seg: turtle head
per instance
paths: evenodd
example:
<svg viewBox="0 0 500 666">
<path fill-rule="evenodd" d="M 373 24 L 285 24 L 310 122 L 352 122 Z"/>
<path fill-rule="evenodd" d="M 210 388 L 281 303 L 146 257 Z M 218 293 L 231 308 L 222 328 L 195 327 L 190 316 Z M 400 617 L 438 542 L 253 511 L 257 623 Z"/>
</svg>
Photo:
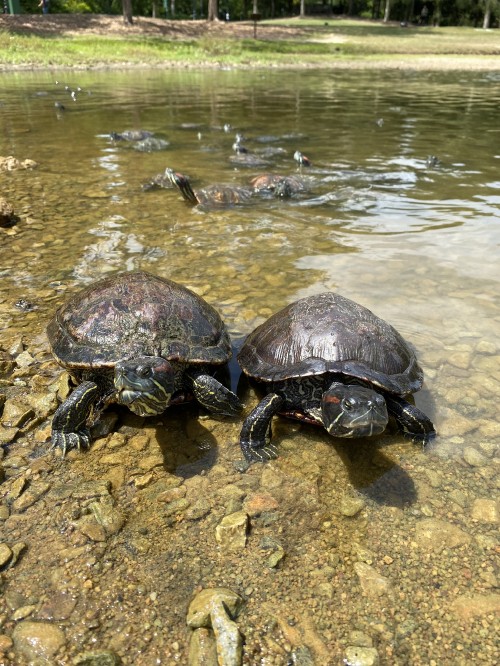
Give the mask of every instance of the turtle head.
<svg viewBox="0 0 500 666">
<path fill-rule="evenodd" d="M 116 364 L 114 381 L 118 396 L 118 402 L 125 405 L 134 413 L 141 416 L 158 415 L 166 409 L 175 390 L 175 371 L 171 364 L 166 360 L 160 357 L 149 357 L 145 356 L 119 362 Z"/>
<path fill-rule="evenodd" d="M 323 392 L 321 408 L 323 423 L 329 434 L 336 437 L 355 438 L 380 434 L 386 428 L 388 421 L 388 413 L 384 397 L 370 388 L 358 385 L 345 385 L 335 381 L 324 394 Z"/>
</svg>

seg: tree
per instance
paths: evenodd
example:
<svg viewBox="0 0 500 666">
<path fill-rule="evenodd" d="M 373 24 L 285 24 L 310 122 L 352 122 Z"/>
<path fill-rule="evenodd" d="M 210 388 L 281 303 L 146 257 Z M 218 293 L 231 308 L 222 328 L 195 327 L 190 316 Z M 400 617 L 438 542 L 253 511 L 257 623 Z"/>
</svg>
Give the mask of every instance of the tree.
<svg viewBox="0 0 500 666">
<path fill-rule="evenodd" d="M 385 5 L 384 15 L 383 22 L 385 23 L 389 21 L 390 11 L 390 0 L 386 0 Z"/>
<path fill-rule="evenodd" d="M 122 0 L 123 14 L 124 22 L 129 25 L 133 25 L 132 5 L 132 1 L 130 0 Z"/>
<path fill-rule="evenodd" d="M 218 19 L 218 0 L 208 0 L 207 19 L 209 21 L 213 21 Z"/>
</svg>

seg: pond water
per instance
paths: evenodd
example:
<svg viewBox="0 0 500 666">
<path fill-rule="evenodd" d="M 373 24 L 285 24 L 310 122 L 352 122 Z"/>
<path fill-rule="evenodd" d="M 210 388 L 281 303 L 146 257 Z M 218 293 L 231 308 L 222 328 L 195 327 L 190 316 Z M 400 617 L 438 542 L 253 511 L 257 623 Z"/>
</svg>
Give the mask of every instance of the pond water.
<svg viewBox="0 0 500 666">
<path fill-rule="evenodd" d="M 0 346 L 8 353 L 18 344 L 33 355 L 37 374 L 55 381 L 60 371 L 50 360 L 44 332 L 47 321 L 67 295 L 107 273 L 140 268 L 179 281 L 201 294 L 222 313 L 236 348 L 258 323 L 297 298 L 331 289 L 357 301 L 394 325 L 415 348 L 425 374 L 425 385 L 414 399 L 433 421 L 439 436 L 427 452 L 391 432 L 372 442 L 337 442 L 315 429 L 280 419 L 273 432 L 282 456 L 266 468 L 254 466 L 245 475 L 236 471 L 238 423 L 197 422 L 195 413 L 164 417 L 180 441 L 161 443 L 166 471 L 149 471 L 155 484 L 177 477 L 186 492 L 207 493 L 210 511 L 195 522 L 180 510 L 178 524 L 147 525 L 148 484 L 131 486 L 136 460 L 120 461 L 123 479 L 98 462 L 104 455 L 100 442 L 56 468 L 60 484 L 75 478 L 110 478 L 119 507 L 130 516 L 117 541 L 103 539 L 109 550 L 93 556 L 116 563 L 126 551 L 129 569 L 113 569 L 117 577 L 133 576 L 148 591 L 142 603 L 156 609 L 145 638 L 113 643 L 113 630 L 137 620 L 131 607 L 105 616 L 98 601 L 107 589 L 102 579 L 92 602 L 99 628 L 85 621 L 83 595 L 71 587 L 78 613 L 66 615 L 66 657 L 89 647 L 94 630 L 100 647 L 111 646 L 128 664 L 185 663 L 189 637 L 184 628 L 184 610 L 197 586 L 226 585 L 246 597 L 241 619 L 245 635 L 244 664 L 341 664 L 350 649 L 375 650 L 382 664 L 444 664 L 451 649 L 454 663 L 494 663 L 497 571 L 494 556 L 498 526 L 498 403 L 500 396 L 500 183 L 499 74 L 493 73 L 225 71 L 14 73 L 0 76 L 0 155 L 36 160 L 37 168 L 2 172 L 1 194 L 14 205 L 19 224 L 0 233 Z M 297 174 L 307 186 L 291 198 L 255 195 L 247 203 L 228 208 L 192 207 L 173 188 L 142 188 L 167 167 L 188 175 L 196 190 L 217 182 L 248 186 L 252 177 L 262 173 Z M 252 524 L 249 554 L 223 558 L 211 534 L 231 501 L 246 507 Z M 46 422 L 17 433 L 4 458 L 8 482 L 27 474 L 48 431 Z M 8 573 L 16 590 L 37 589 L 32 619 L 43 619 L 44 585 L 29 578 L 34 561 L 29 551 Z M 110 133 L 142 128 L 169 142 L 162 150 L 143 151 L 133 142 L 111 140 Z M 281 539 L 286 556 L 278 569 L 265 569 L 261 530 Z M 167 530 L 169 542 L 131 548 L 126 530 Z M 7 395 L 29 393 L 33 385 L 19 377 L 2 380 Z M 143 425 L 122 414 L 121 433 L 138 438 Z M 269 524 L 245 505 L 258 495 L 266 507 Z M 237 132 L 250 153 L 239 156 L 231 149 Z M 311 167 L 298 167 L 292 156 L 297 149 L 310 158 Z M 25 537 L 18 521 L 10 528 L 25 542 L 31 526 L 28 510 Z M 190 456 L 182 452 L 187 437 L 203 452 Z M 158 578 L 167 566 L 179 575 L 160 584 Z M 348 500 L 362 501 L 358 512 L 341 509 Z M 217 499 L 222 484 L 241 490 Z M 27 310 L 15 305 L 21 298 L 35 307 Z M 238 368 L 232 363 L 233 385 L 238 385 Z M 252 392 L 245 394 L 248 406 L 256 404 Z M 217 465 L 207 448 L 220 451 Z M 42 456 L 53 460 L 46 441 Z M 139 460 L 147 455 L 132 447 Z"/>
</svg>

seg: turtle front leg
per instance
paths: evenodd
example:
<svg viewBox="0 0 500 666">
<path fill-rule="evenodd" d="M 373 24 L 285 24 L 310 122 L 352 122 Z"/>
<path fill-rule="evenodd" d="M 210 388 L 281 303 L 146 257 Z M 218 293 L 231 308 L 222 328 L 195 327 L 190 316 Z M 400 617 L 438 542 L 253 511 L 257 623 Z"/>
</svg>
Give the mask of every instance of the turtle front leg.
<svg viewBox="0 0 500 666">
<path fill-rule="evenodd" d="M 52 448 L 61 448 L 64 456 L 67 450 L 74 448 L 88 448 L 90 444 L 90 434 L 87 423 L 94 405 L 101 395 L 101 391 L 96 383 L 89 381 L 84 381 L 74 390 L 64 403 L 59 406 L 54 415 L 52 423 Z"/>
<path fill-rule="evenodd" d="M 238 416 L 244 407 L 237 396 L 220 382 L 212 376 L 204 373 L 196 374 L 191 374 L 192 384 L 192 390 L 197 401 L 211 413 L 220 416 Z"/>
<path fill-rule="evenodd" d="M 425 446 L 436 437 L 436 432 L 433 424 L 425 414 L 415 406 L 404 399 L 400 397 L 391 395 L 384 395 L 388 409 L 395 418 L 399 429 L 405 436 L 411 438 L 414 443 L 421 443 Z"/>
<path fill-rule="evenodd" d="M 240 434 L 240 444 L 243 454 L 248 462 L 262 462 L 276 458 L 278 454 L 276 448 L 270 442 L 270 430 L 272 417 L 281 410 L 285 402 L 283 398 L 277 394 L 270 393 L 253 409 L 244 421 Z"/>
</svg>

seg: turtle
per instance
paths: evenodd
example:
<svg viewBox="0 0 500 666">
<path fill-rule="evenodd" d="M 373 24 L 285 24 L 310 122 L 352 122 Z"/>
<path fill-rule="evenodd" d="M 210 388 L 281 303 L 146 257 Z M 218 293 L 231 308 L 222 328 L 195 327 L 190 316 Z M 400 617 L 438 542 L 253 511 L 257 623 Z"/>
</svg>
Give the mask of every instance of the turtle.
<svg viewBox="0 0 500 666">
<path fill-rule="evenodd" d="M 298 150 L 296 150 L 293 156 L 294 160 L 298 163 L 299 167 L 304 166 L 308 167 L 311 166 L 311 160 Z"/>
<path fill-rule="evenodd" d="M 126 130 L 122 132 L 110 132 L 110 138 L 114 141 L 122 141 L 133 142 L 142 141 L 148 138 L 153 137 L 153 132 L 146 130 L 138 129 L 140 130 Z"/>
<path fill-rule="evenodd" d="M 185 200 L 195 205 L 200 204 L 206 206 L 222 207 L 245 203 L 252 197 L 253 191 L 251 188 L 229 184 L 215 184 L 195 191 L 191 186 L 189 180 L 186 176 L 171 169 L 166 169 L 165 174 L 179 190 Z"/>
<path fill-rule="evenodd" d="M 62 448 L 63 454 L 70 448 L 86 448 L 91 444 L 88 424 L 93 413 L 94 419 L 110 402 L 125 405 L 138 416 L 160 415 L 167 407 L 193 399 L 215 415 L 232 416 L 238 415 L 242 408 L 238 397 L 216 378 L 217 371 L 224 369 L 232 354 L 229 334 L 218 312 L 201 297 L 180 284 L 144 271 L 133 271 L 118 274 L 99 280 L 76 294 L 58 309 L 46 328 L 52 352 L 58 363 L 67 370 L 78 385 L 56 411 L 52 423 L 52 446 Z"/>
<path fill-rule="evenodd" d="M 270 426 L 273 415 L 278 414 L 322 426 L 334 437 L 355 438 L 379 434 L 386 429 L 389 413 L 394 417 L 400 430 L 406 435 L 425 444 L 435 436 L 434 426 L 426 415 L 405 398 L 422 387 L 423 372 L 411 347 L 393 327 L 363 306 L 335 292 L 324 292 L 295 301 L 270 317 L 247 337 L 238 355 L 238 361 L 245 375 L 256 382 L 265 395 L 244 421 L 240 435 L 240 443 L 243 454 L 248 461 L 263 461 L 277 456 L 276 449 L 270 440 Z"/>
<path fill-rule="evenodd" d="M 256 193 L 271 193 L 277 197 L 287 198 L 306 190 L 306 183 L 302 177 L 295 175 L 291 175 L 287 176 L 283 175 L 266 173 L 258 175 L 251 179 L 250 183 Z"/>
</svg>

